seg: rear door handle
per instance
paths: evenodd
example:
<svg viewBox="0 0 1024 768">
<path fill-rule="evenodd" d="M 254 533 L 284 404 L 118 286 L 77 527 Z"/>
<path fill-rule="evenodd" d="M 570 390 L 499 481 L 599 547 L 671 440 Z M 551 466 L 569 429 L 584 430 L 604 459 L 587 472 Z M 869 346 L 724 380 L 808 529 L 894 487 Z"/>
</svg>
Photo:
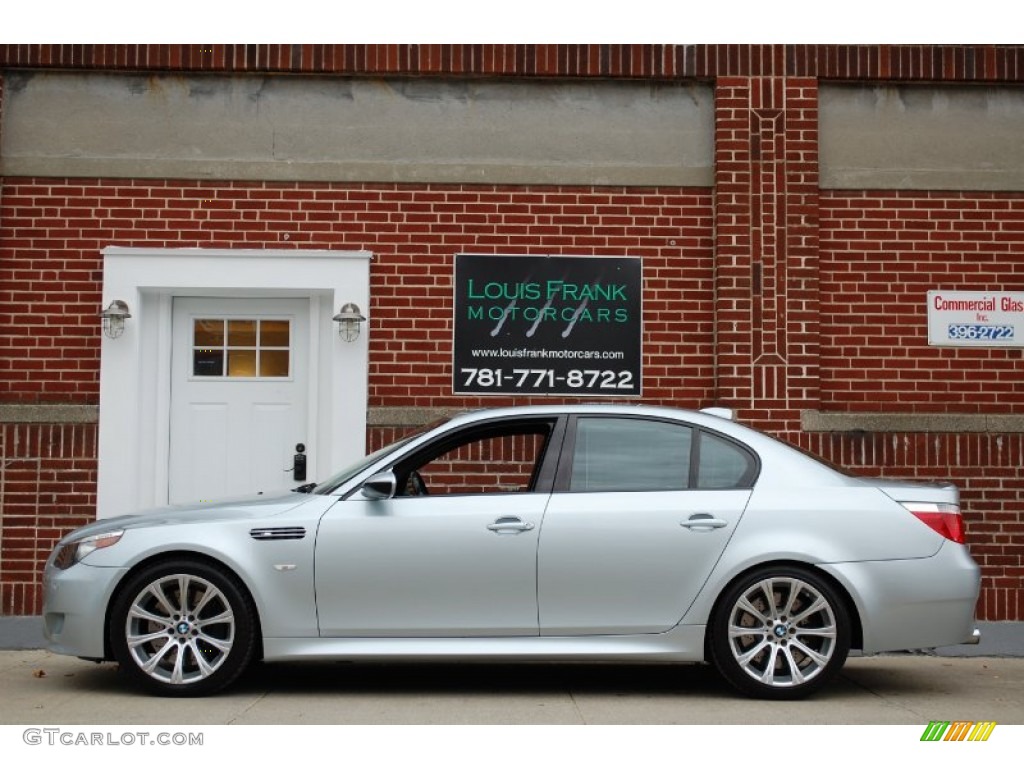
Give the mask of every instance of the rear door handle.
<svg viewBox="0 0 1024 768">
<path fill-rule="evenodd" d="M 528 531 L 534 529 L 534 523 L 524 522 L 519 517 L 499 517 L 494 523 L 487 525 L 487 529 L 500 535 L 516 534 Z"/>
<path fill-rule="evenodd" d="M 726 527 L 728 525 L 728 521 L 717 518 L 709 514 L 701 513 L 692 515 L 689 519 L 679 522 L 680 526 L 692 530 L 703 530 L 708 531 L 715 529 Z"/>
</svg>

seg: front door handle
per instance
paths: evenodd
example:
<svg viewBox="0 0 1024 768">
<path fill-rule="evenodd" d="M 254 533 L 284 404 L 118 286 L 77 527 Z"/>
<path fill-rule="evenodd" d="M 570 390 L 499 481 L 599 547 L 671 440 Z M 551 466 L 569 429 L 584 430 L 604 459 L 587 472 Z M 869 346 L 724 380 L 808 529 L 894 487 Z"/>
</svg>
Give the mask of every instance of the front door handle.
<svg viewBox="0 0 1024 768">
<path fill-rule="evenodd" d="M 494 523 L 487 525 L 487 529 L 500 535 L 517 534 L 534 529 L 534 523 L 524 522 L 519 517 L 499 517 Z"/>
<path fill-rule="evenodd" d="M 726 527 L 728 525 L 728 521 L 713 517 L 712 515 L 704 513 L 693 514 L 688 520 L 679 521 L 680 526 L 692 530 L 701 530 L 708 531 L 715 529 Z"/>
</svg>

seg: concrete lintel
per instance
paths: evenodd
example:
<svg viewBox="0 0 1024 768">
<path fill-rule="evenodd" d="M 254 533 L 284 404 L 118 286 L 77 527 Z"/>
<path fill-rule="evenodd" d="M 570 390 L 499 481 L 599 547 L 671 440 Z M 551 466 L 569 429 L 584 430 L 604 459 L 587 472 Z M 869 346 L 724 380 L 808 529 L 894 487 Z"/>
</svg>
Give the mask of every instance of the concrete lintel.
<svg viewBox="0 0 1024 768">
<path fill-rule="evenodd" d="M 0 175 L 87 178 L 99 177 L 164 179 L 169 178 L 290 182 L 295 181 L 357 183 L 459 183 L 537 185 L 653 186 L 710 187 L 713 181 L 713 170 L 710 166 L 690 167 L 599 164 L 584 166 L 560 165 L 473 164 L 354 162 L 349 163 L 227 160 L 200 160 L 153 158 L 139 159 L 95 158 L 15 158 L 0 160 Z"/>
<path fill-rule="evenodd" d="M 37 423 L 60 424 L 89 424 L 98 423 L 99 417 L 99 406 L 89 405 L 57 404 L 0 404 L 0 423 Z"/>
<path fill-rule="evenodd" d="M 398 426 L 421 426 L 465 411 L 465 408 L 398 407 L 378 407 L 368 409 L 367 425 L 373 427 Z"/>
<path fill-rule="evenodd" d="M 813 432 L 939 433 L 1024 433 L 1024 415 L 1002 414 L 927 414 L 905 413 L 844 413 L 807 410 L 801 412 L 801 426 L 804 431 Z"/>
</svg>

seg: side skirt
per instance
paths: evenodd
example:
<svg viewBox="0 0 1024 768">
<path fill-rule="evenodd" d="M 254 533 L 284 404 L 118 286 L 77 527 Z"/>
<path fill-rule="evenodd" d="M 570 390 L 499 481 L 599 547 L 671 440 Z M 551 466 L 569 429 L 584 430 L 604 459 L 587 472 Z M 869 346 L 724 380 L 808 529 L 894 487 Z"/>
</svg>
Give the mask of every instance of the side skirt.
<svg viewBox="0 0 1024 768">
<path fill-rule="evenodd" d="M 461 638 L 263 638 L 264 661 L 313 660 L 330 660 L 487 661 L 662 661 L 703 662 L 705 625 L 678 626 L 662 634 L 610 636 Z"/>
</svg>

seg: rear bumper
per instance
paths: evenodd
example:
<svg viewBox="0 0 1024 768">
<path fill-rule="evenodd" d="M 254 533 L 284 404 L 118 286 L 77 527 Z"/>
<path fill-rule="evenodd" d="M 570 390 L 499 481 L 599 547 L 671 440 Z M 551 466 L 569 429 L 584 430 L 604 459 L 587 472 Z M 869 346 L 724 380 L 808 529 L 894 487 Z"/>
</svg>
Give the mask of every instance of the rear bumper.
<svg viewBox="0 0 1024 768">
<path fill-rule="evenodd" d="M 863 629 L 863 651 L 870 652 L 922 649 L 964 644 L 977 644 L 980 640 L 980 631 L 975 627 L 974 614 L 980 588 L 980 570 L 964 546 L 947 541 L 933 557 L 918 559 L 820 565 L 846 586 L 856 603 Z"/>
</svg>

